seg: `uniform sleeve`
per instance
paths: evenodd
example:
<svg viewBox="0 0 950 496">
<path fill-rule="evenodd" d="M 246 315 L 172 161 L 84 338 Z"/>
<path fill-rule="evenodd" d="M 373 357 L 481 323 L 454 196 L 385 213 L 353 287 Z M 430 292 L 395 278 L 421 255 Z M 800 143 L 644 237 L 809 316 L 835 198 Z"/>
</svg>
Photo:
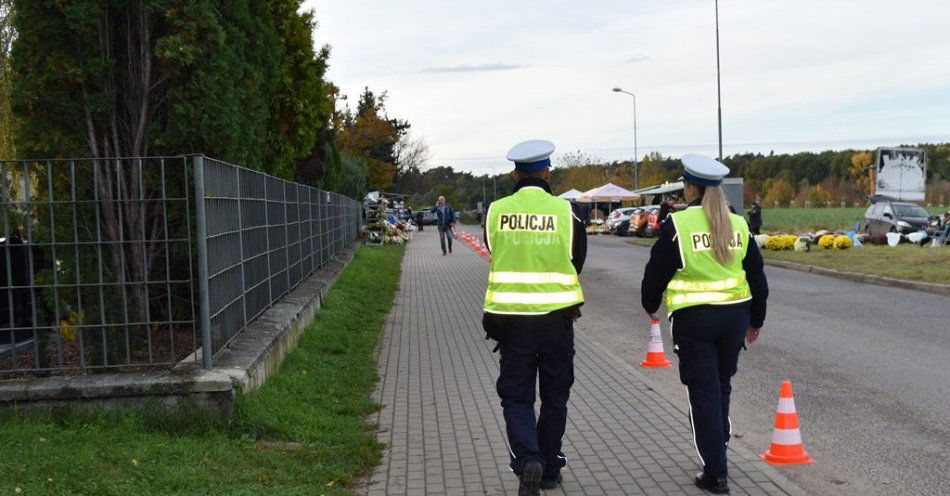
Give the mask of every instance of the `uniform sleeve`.
<svg viewBox="0 0 950 496">
<path fill-rule="evenodd" d="M 743 266 L 750 288 L 752 296 L 751 305 L 751 315 L 750 326 L 757 328 L 762 328 L 766 315 L 766 302 L 769 294 L 769 290 L 766 277 L 764 270 L 764 262 L 760 250 L 755 242 L 754 237 L 750 235 L 748 248 L 743 262 Z"/>
<path fill-rule="evenodd" d="M 586 230 L 583 222 L 578 214 L 577 207 L 572 205 L 573 240 L 571 253 L 572 257 L 571 261 L 577 273 L 581 273 L 586 260 L 587 248 L 587 241 Z"/>
<path fill-rule="evenodd" d="M 656 313 L 660 307 L 665 289 L 681 265 L 678 248 L 675 239 L 675 228 L 669 217 L 662 225 L 658 239 L 652 248 L 650 258 L 645 268 L 644 275 L 641 285 L 641 302 L 644 309 L 647 313 Z"/>
</svg>

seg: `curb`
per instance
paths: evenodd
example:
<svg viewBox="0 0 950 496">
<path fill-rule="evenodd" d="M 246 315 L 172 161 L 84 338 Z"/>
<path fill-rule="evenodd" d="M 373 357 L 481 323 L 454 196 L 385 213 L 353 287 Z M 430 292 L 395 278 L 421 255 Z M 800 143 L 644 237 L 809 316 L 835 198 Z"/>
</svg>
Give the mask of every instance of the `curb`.
<svg viewBox="0 0 950 496">
<path fill-rule="evenodd" d="M 931 283 L 906 280 L 882 276 L 843 271 L 782 260 L 773 260 L 763 257 L 765 264 L 782 268 L 804 272 L 808 272 L 835 278 L 870 284 L 907 289 L 943 295 L 950 295 L 950 284 Z"/>
</svg>

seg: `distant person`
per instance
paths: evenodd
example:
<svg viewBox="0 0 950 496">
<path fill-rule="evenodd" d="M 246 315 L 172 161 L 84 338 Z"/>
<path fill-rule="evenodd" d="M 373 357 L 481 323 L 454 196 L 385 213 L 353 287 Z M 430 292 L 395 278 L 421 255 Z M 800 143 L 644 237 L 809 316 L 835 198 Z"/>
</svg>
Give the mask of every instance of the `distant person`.
<svg viewBox="0 0 950 496">
<path fill-rule="evenodd" d="M 672 197 L 667 197 L 661 204 L 658 216 L 658 222 L 662 223 L 673 210 L 674 204 Z"/>
<path fill-rule="evenodd" d="M 749 221 L 749 226 L 751 231 L 753 235 L 759 235 L 762 224 L 762 218 L 761 207 L 758 201 L 754 201 L 751 209 L 748 213 Z"/>
<path fill-rule="evenodd" d="M 415 221 L 417 225 L 419 233 L 423 231 L 424 220 L 424 216 L 422 211 L 419 211 L 415 212 Z"/>
<path fill-rule="evenodd" d="M 454 209 L 447 204 L 444 196 L 439 196 L 437 205 L 429 211 L 437 216 L 436 225 L 439 232 L 440 245 L 444 256 L 448 253 L 452 253 L 452 246 L 453 236 L 452 231 L 456 218 Z M 446 250 L 446 239 L 448 246 Z"/>
</svg>

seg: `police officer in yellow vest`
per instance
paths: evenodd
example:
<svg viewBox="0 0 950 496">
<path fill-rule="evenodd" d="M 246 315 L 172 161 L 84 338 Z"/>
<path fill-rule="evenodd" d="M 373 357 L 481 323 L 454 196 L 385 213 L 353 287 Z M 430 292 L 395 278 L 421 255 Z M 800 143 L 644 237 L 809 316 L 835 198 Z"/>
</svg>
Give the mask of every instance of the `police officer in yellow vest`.
<svg viewBox="0 0 950 496">
<path fill-rule="evenodd" d="M 655 319 L 665 290 L 665 301 L 672 328 L 674 351 L 679 359 L 680 380 L 687 388 L 693 434 L 703 471 L 694 478 L 697 486 L 715 494 L 728 493 L 726 449 L 731 433 L 731 422 L 728 416 L 732 377 L 737 370 L 738 356 L 745 340 L 750 344 L 756 340 L 764 323 L 768 288 L 761 255 L 744 219 L 729 212 L 728 205 L 720 185 L 729 168 L 714 159 L 694 154 L 682 156 L 684 191 L 688 205 L 685 210 L 673 213 L 662 225 L 659 238 L 652 249 L 641 286 L 642 306 Z"/>
<path fill-rule="evenodd" d="M 560 470 L 567 463 L 561 448 L 566 423 L 568 398 L 573 381 L 573 323 L 580 314 L 579 309 L 584 300 L 578 279 L 586 254 L 586 232 L 570 203 L 553 195 L 547 182 L 554 145 L 548 141 L 532 140 L 515 145 L 506 156 L 515 163 L 514 176 L 517 180 L 514 193 L 491 204 L 486 216 L 485 241 L 492 255 L 487 292 L 485 296 L 483 324 L 488 338 L 497 340 L 500 351 L 500 372 L 496 386 L 503 409 L 513 472 L 520 477 L 519 496 L 539 495 L 539 488 L 555 488 L 561 479 Z M 536 378 L 538 382 L 541 402 L 539 417 L 535 418 Z"/>
</svg>

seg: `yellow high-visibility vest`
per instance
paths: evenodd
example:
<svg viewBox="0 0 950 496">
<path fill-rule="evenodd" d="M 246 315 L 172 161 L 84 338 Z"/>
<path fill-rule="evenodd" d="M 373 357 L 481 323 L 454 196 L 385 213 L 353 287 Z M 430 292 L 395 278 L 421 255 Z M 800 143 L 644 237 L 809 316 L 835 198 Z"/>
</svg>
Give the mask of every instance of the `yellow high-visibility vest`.
<svg viewBox="0 0 950 496">
<path fill-rule="evenodd" d="M 552 195 L 539 186 L 525 186 L 512 195 L 492 203 L 488 211 L 486 224 L 487 242 L 492 255 L 491 270 L 484 303 L 484 311 L 501 314 L 533 315 L 542 314 L 583 303 L 583 295 L 576 270 L 571 262 L 573 238 L 573 216 L 570 203 Z"/>
<path fill-rule="evenodd" d="M 711 304 L 730 304 L 751 300 L 751 293 L 742 264 L 748 248 L 749 236 L 748 225 L 742 217 L 734 214 L 729 215 L 735 232 L 730 241 L 730 247 L 734 255 L 731 262 L 725 265 L 720 264 L 713 254 L 708 223 L 704 212 L 701 206 L 692 206 L 683 211 L 670 214 L 677 234 L 677 242 L 683 266 L 674 276 L 666 287 L 666 304 L 669 315 L 677 310 L 691 306 Z"/>
</svg>

